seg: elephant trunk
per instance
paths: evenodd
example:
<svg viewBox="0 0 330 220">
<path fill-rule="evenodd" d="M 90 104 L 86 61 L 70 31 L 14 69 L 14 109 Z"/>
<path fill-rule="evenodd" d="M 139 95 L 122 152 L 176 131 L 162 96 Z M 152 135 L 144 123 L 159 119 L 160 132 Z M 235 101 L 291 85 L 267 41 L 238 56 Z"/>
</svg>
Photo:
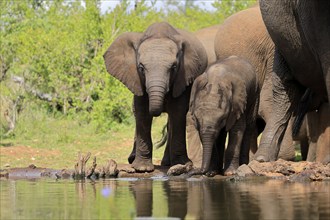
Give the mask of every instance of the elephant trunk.
<svg viewBox="0 0 330 220">
<path fill-rule="evenodd" d="M 206 131 L 201 134 L 201 139 L 203 147 L 203 153 L 202 166 L 201 168 L 203 173 L 207 172 L 209 169 L 211 161 L 213 147 L 215 139 L 215 132 L 213 131 Z"/>
<path fill-rule="evenodd" d="M 164 100 L 165 95 L 167 91 L 167 88 L 166 83 L 158 80 L 159 81 L 155 81 L 150 85 L 148 86 L 147 91 L 149 98 L 149 113 L 153 116 L 158 116 L 163 112 Z"/>
</svg>

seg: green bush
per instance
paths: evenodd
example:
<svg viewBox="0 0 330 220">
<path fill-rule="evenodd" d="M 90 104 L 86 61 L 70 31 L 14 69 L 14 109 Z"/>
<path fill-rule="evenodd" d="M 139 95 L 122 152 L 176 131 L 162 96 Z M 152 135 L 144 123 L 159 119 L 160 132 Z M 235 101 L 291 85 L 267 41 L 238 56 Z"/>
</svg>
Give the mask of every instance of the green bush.
<svg viewBox="0 0 330 220">
<path fill-rule="evenodd" d="M 102 15 L 100 11 L 100 0 L 73 1 L 31 0 L 22 1 L 0 1 L 1 12 L 0 51 L 0 84 L 1 112 L 0 135 L 3 136 L 10 130 L 8 121 L 3 116 L 5 111 L 12 117 L 23 112 L 30 113 L 29 108 L 34 107 L 33 112 L 39 112 L 50 118 L 65 117 L 70 120 L 77 120 L 81 124 L 93 124 L 100 133 L 115 128 L 119 124 L 128 124 L 133 121 L 132 110 L 132 93 L 106 72 L 102 56 L 117 36 L 127 31 L 142 32 L 151 24 L 158 21 L 168 21 L 177 27 L 193 31 L 215 24 L 221 23 L 224 18 L 237 11 L 250 6 L 254 1 L 215 1 L 214 6 L 217 10 L 212 12 L 201 9 L 191 4 L 186 4 L 185 10 L 162 11 L 154 7 L 156 1 L 152 1 L 153 5 L 149 6 L 146 1 L 139 1 L 135 9 L 129 9 L 130 1 L 122 1 L 114 10 L 110 10 Z M 23 83 L 13 83 L 12 76 L 22 77 Z M 23 117 L 16 117 L 16 122 L 21 126 Z M 20 98 L 19 108 L 14 108 Z"/>
</svg>

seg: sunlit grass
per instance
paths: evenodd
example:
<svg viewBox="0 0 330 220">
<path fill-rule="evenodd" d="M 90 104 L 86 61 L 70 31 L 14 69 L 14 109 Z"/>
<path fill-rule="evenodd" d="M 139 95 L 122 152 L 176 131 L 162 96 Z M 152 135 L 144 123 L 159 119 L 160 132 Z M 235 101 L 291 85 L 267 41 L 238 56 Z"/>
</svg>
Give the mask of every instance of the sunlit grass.
<svg viewBox="0 0 330 220">
<path fill-rule="evenodd" d="M 8 165 L 11 167 L 25 167 L 31 164 L 34 164 L 39 167 L 47 167 L 60 169 L 65 168 L 73 168 L 78 152 L 86 153 L 91 152 L 92 156 L 97 156 L 97 164 L 103 164 L 109 159 L 114 159 L 119 163 L 127 163 L 127 158 L 132 149 L 134 136 L 134 123 L 117 125 L 112 129 L 106 132 L 99 133 L 93 124 L 80 124 L 78 120 L 50 117 L 44 114 L 36 112 L 36 114 L 31 115 L 22 119 L 15 132 L 15 136 L 0 139 L 0 163 L 1 169 Z M 166 122 L 166 114 L 154 119 L 152 133 L 154 143 L 161 139 L 161 131 Z M 159 163 L 162 157 L 164 148 L 153 151 L 153 155 L 154 163 Z"/>
</svg>

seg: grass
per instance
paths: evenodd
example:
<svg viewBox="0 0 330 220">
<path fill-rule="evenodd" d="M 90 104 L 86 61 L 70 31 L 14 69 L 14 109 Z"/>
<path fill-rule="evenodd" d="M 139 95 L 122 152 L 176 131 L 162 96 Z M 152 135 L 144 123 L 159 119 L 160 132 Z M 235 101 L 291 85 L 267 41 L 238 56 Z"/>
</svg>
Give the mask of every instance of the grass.
<svg viewBox="0 0 330 220">
<path fill-rule="evenodd" d="M 117 125 L 117 126 L 106 132 L 99 133 L 93 124 L 81 124 L 78 120 L 74 120 L 66 117 L 54 117 L 40 111 L 28 112 L 21 117 L 15 131 L 15 135 L 8 138 L 4 138 L 0 139 L 0 169 L 7 167 L 25 167 L 31 164 L 41 167 L 60 169 L 70 169 L 74 167 L 78 152 L 85 154 L 88 152 L 97 157 L 97 163 L 103 165 L 108 159 L 113 159 L 120 163 L 127 163 L 127 158 L 132 149 L 134 134 L 134 123 Z M 165 114 L 153 119 L 152 137 L 154 142 L 161 139 L 161 131 L 167 120 L 167 116 Z M 154 164 L 160 164 L 163 155 L 164 147 L 153 151 L 153 160 Z M 296 148 L 296 160 L 301 161 L 300 149 Z"/>
<path fill-rule="evenodd" d="M 97 164 L 103 164 L 109 159 L 113 159 L 120 163 L 127 163 L 127 158 L 132 149 L 134 134 L 134 123 L 127 125 L 119 125 L 105 133 L 97 133 L 95 128 L 92 124 L 82 125 L 76 120 L 65 118 L 56 118 L 48 116 L 43 113 L 37 112 L 34 114 L 30 114 L 21 118 L 15 132 L 15 136 L 0 139 L 0 168 L 11 167 L 25 167 L 31 164 L 41 167 L 55 168 L 56 169 L 73 168 L 78 152 L 86 153 L 91 152 L 92 156 L 97 156 Z M 160 140 L 162 127 L 166 122 L 166 114 L 154 119 L 152 135 L 154 141 Z M 153 160 L 155 164 L 159 164 L 162 157 L 164 148 L 153 151 Z"/>
</svg>

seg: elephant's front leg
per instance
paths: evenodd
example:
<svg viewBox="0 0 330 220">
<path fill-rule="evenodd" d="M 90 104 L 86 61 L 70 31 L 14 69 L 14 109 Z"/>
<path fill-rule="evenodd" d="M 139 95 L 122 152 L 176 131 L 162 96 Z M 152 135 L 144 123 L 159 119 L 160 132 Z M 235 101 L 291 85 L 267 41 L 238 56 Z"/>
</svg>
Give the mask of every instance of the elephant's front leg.
<svg viewBox="0 0 330 220">
<path fill-rule="evenodd" d="M 135 135 L 135 140 L 134 138 L 136 148 L 135 157 L 134 162 L 133 160 L 132 167 L 138 172 L 150 172 L 154 170 L 154 166 L 152 162 L 152 145 L 151 134 L 152 116 L 150 116 L 148 108 L 148 98 L 145 94 L 145 96 L 138 97 L 140 96 L 134 96 L 134 100 L 135 118 L 136 122 Z"/>
<path fill-rule="evenodd" d="M 231 129 L 229 132 L 229 140 L 227 148 L 225 152 L 225 158 L 224 175 L 227 176 L 235 174 L 236 170 L 239 166 L 240 155 L 240 151 L 243 138 L 246 126 L 246 122 L 245 115 L 242 115 Z"/>
<path fill-rule="evenodd" d="M 189 98 L 181 96 L 172 101 L 169 105 L 168 113 L 169 121 L 169 131 L 168 140 L 170 156 L 170 165 L 172 166 L 178 164 L 185 164 L 190 161 L 187 155 L 186 142 L 186 115 L 188 110 L 188 106 Z"/>
</svg>

